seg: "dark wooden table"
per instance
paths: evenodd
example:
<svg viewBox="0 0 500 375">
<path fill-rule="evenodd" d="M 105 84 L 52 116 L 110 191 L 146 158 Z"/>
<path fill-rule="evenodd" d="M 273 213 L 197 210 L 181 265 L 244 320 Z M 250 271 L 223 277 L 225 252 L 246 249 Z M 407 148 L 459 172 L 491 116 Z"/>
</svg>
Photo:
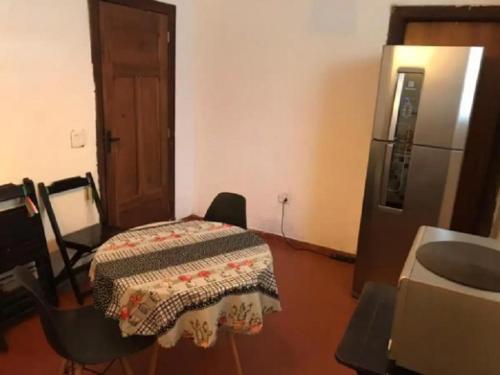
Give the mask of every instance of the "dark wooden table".
<svg viewBox="0 0 500 375">
<path fill-rule="evenodd" d="M 396 299 L 396 288 L 388 285 L 373 283 L 367 283 L 362 292 L 357 306 L 342 340 L 338 347 L 335 355 L 338 362 L 357 371 L 358 375 L 380 375 L 391 374 L 418 375 L 414 372 L 394 366 L 387 356 L 387 350 L 390 337 Z"/>
</svg>

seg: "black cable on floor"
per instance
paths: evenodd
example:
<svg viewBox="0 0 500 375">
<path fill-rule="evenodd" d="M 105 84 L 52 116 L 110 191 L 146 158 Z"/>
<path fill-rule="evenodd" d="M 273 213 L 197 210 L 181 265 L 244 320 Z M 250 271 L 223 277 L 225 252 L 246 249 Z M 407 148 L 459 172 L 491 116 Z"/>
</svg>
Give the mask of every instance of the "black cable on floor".
<svg viewBox="0 0 500 375">
<path fill-rule="evenodd" d="M 355 263 L 355 258 L 347 255 L 344 255 L 332 252 L 331 254 L 327 254 L 314 250 L 310 248 L 302 247 L 295 245 L 292 240 L 287 237 L 284 230 L 285 206 L 287 202 L 287 199 L 280 203 L 282 204 L 281 227 L 281 232 L 282 236 L 287 244 L 291 247 L 296 250 L 303 251 L 307 251 L 317 255 L 319 255 L 335 260 L 351 263 Z"/>
<path fill-rule="evenodd" d="M 287 244 L 291 247 L 296 250 L 303 251 L 307 251 L 312 253 L 330 258 L 330 256 L 328 255 L 312 249 L 298 246 L 293 243 L 286 235 L 284 229 L 285 208 L 286 202 L 287 204 L 287 199 L 285 199 L 282 203 L 281 201 L 282 206 L 281 225 L 281 232 L 282 236 Z"/>
</svg>

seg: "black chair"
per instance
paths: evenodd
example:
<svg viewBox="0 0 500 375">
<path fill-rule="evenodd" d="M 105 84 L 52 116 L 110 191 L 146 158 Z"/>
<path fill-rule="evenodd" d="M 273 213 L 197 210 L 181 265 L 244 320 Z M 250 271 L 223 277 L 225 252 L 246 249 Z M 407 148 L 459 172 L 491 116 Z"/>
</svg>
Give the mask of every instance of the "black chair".
<svg viewBox="0 0 500 375">
<path fill-rule="evenodd" d="M 82 292 L 76 279 L 76 274 L 88 270 L 88 262 L 75 268 L 76 263 L 81 260 L 84 256 L 89 255 L 99 246 L 111 237 L 120 232 L 120 229 L 115 227 L 106 225 L 106 220 L 100 199 L 93 179 L 91 173 L 86 173 L 86 177 L 74 177 L 56 181 L 47 186 L 43 183 L 39 183 L 39 192 L 47 212 L 65 267 L 55 278 L 57 284 L 69 278 L 72 287 L 77 300 L 79 304 L 83 304 L 84 296 L 91 291 Z M 79 188 L 90 188 L 92 196 L 99 214 L 100 222 L 63 236 L 62 234 L 52 206 L 50 196 Z M 71 257 L 67 249 L 75 251 Z"/>
<path fill-rule="evenodd" d="M 34 263 L 43 290 L 47 298 L 54 304 L 58 302 L 53 275 L 47 244 L 41 219 L 38 213 L 38 204 L 33 183 L 30 179 L 25 178 L 22 184 L 6 184 L 0 186 L 0 200 L 2 207 L 0 215 L 0 332 L 33 312 L 34 308 L 31 300 L 21 288 L 17 288 L 10 272 L 18 265 L 25 265 Z M 7 344 L 0 335 L 0 350 L 7 350 Z"/>
<path fill-rule="evenodd" d="M 246 200 L 244 196 L 238 194 L 226 192 L 222 192 L 216 196 L 210 205 L 205 215 L 204 219 L 208 221 L 216 221 L 234 225 L 242 228 L 247 229 L 246 210 Z"/>
<path fill-rule="evenodd" d="M 124 357 L 144 349 L 151 345 L 155 342 L 155 336 L 134 336 L 123 338 L 120 331 L 117 321 L 105 317 L 103 312 L 96 309 L 91 305 L 71 310 L 60 310 L 53 307 L 45 300 L 37 281 L 27 267 L 17 266 L 14 271 L 15 276 L 20 285 L 29 293 L 34 300 L 39 313 L 43 330 L 50 345 L 65 360 L 60 373 L 65 374 L 64 370 L 75 374 L 84 370 L 95 371 L 84 366 L 110 362 L 104 373 L 115 360 L 119 359 L 126 373 L 131 374 L 130 366 Z"/>
</svg>

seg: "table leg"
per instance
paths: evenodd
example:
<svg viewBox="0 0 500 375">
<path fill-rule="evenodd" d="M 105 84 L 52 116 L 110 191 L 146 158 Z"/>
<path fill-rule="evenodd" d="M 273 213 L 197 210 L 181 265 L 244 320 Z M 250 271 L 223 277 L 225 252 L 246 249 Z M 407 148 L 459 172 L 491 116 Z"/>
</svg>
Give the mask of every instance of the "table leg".
<svg viewBox="0 0 500 375">
<path fill-rule="evenodd" d="M 8 351 L 8 347 L 7 343 L 5 339 L 4 333 L 2 328 L 0 326 L 0 352 L 6 352 Z"/>
<path fill-rule="evenodd" d="M 68 361 L 65 359 L 64 358 L 60 366 L 59 370 L 58 375 L 65 375 L 66 373 L 66 368 L 68 364 Z"/>
<path fill-rule="evenodd" d="M 149 371 L 149 375 L 154 375 L 156 374 L 158 358 L 159 346 L 160 345 L 156 342 L 157 343 L 153 344 L 152 352 L 151 357 Z"/>
<path fill-rule="evenodd" d="M 234 335 L 232 332 L 229 332 L 229 337 L 235 363 L 236 365 L 237 375 L 243 375 L 243 372 L 241 364 L 237 347 L 235 342 Z"/>
<path fill-rule="evenodd" d="M 74 371 L 73 375 L 82 375 L 83 373 L 83 366 L 79 364 L 77 364 L 75 363 L 74 367 Z"/>
</svg>

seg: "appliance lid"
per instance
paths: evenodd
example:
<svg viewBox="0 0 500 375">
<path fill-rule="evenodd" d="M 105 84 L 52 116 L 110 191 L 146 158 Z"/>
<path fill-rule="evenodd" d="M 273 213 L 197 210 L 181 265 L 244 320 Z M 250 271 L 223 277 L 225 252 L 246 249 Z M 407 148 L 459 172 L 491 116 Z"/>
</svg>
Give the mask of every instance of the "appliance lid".
<svg viewBox="0 0 500 375">
<path fill-rule="evenodd" d="M 494 292 L 500 292 L 500 252 L 480 245 L 455 241 L 440 241 L 425 244 L 419 248 L 416 253 L 417 260 L 425 267 L 432 272 L 449 280 L 471 287 Z"/>
<path fill-rule="evenodd" d="M 498 292 L 467 285 L 463 283 L 449 279 L 434 272 L 422 264 L 417 258 L 418 249 L 430 243 L 456 242 L 463 243 L 469 246 L 474 245 L 500 253 L 500 241 L 490 238 L 458 232 L 436 227 L 426 226 L 421 226 L 418 231 L 401 273 L 398 285 L 400 286 L 405 280 L 421 284 L 425 284 L 433 287 L 447 290 L 464 295 L 467 295 L 500 303 L 500 293 Z M 457 248 L 453 246 L 453 251 Z"/>
</svg>

